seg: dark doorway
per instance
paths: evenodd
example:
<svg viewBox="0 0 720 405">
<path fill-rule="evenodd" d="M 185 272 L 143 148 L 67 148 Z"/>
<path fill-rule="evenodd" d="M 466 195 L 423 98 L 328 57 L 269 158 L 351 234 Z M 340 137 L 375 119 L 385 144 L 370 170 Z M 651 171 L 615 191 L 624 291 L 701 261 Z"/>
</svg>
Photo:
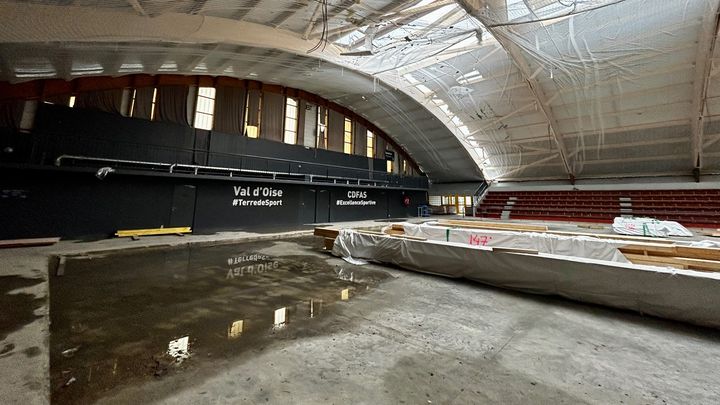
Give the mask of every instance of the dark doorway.
<svg viewBox="0 0 720 405">
<path fill-rule="evenodd" d="M 316 195 L 315 210 L 315 223 L 325 222 L 329 222 L 330 218 L 330 195 L 331 193 L 327 190 L 316 190 L 315 197 Z"/>
<path fill-rule="evenodd" d="M 301 191 L 299 210 L 299 214 L 298 216 L 300 224 L 304 224 L 315 223 L 316 208 L 316 197 L 317 189 L 306 189 Z"/>
<path fill-rule="evenodd" d="M 173 199 L 168 227 L 188 227 L 192 226 L 195 206 L 196 187 L 191 185 L 176 185 L 173 192 Z"/>
</svg>

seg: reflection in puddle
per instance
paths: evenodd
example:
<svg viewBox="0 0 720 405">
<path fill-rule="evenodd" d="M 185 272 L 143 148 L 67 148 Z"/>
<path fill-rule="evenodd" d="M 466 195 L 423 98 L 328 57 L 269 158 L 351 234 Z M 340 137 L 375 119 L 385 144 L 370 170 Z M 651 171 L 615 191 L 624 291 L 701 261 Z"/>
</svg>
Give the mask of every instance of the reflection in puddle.
<svg viewBox="0 0 720 405">
<path fill-rule="evenodd" d="M 228 329 L 228 337 L 229 339 L 233 339 L 237 338 L 242 334 L 243 330 L 243 320 L 237 320 L 232 323 Z"/>
<path fill-rule="evenodd" d="M 87 403 L 112 394 L 112 390 L 139 383 L 147 379 L 162 378 L 220 358 L 230 358 L 248 350 L 266 346 L 270 339 L 285 339 L 313 333 L 330 333 L 334 331 L 315 330 L 313 320 L 323 316 L 332 316 L 333 304 L 339 301 L 353 302 L 350 298 L 389 277 L 386 273 L 376 270 L 354 269 L 356 273 L 368 273 L 351 281 L 341 276 L 342 270 L 328 264 L 324 255 L 316 253 L 299 243 L 293 244 L 300 255 L 268 256 L 257 252 L 273 242 L 198 248 L 148 251 L 137 253 L 68 260 L 64 277 L 51 276 L 51 365 L 52 399 L 53 403 Z"/>
<path fill-rule="evenodd" d="M 181 338 L 176 340 L 171 340 L 168 345 L 167 354 L 178 362 L 181 362 L 186 359 L 190 357 L 189 348 L 189 336 L 185 336 Z"/>
<path fill-rule="evenodd" d="M 274 311 L 274 327 L 276 328 L 280 328 L 284 326 L 286 324 L 287 308 L 280 308 Z"/>
</svg>

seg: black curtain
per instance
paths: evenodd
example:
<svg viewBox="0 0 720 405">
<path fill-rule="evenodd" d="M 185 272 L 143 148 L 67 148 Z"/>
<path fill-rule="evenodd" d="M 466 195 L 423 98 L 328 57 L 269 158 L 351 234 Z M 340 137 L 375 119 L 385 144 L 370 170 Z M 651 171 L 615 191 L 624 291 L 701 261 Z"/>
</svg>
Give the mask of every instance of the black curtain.
<svg viewBox="0 0 720 405">
<path fill-rule="evenodd" d="M 353 124 L 353 142 L 354 154 L 359 155 L 366 156 L 367 152 L 366 148 L 367 142 L 367 131 L 366 127 L 356 121 Z"/>
<path fill-rule="evenodd" d="M 99 110 L 112 113 L 119 114 L 121 113 L 122 98 L 123 94 L 123 89 L 112 89 L 114 90 L 96 91 L 77 94 L 74 106 L 77 108 L 85 108 Z"/>
<path fill-rule="evenodd" d="M 380 159 L 384 159 L 385 158 L 385 154 L 386 143 L 384 139 L 376 134 L 375 133 L 376 143 L 376 148 L 375 152 L 376 158 Z"/>
<path fill-rule="evenodd" d="M 283 127 L 284 115 L 285 99 L 284 95 L 276 93 L 265 92 L 263 95 L 263 103 L 261 123 L 261 138 L 277 141 L 283 141 Z"/>
<path fill-rule="evenodd" d="M 243 127 L 247 93 L 246 89 L 238 87 L 231 87 L 223 86 L 216 89 L 215 111 L 214 118 L 214 130 L 221 132 L 235 134 L 241 134 Z"/>
<path fill-rule="evenodd" d="M 345 118 L 344 115 L 331 109 L 329 110 L 328 127 L 329 132 L 328 139 L 328 150 L 340 152 L 343 152 L 344 142 L 344 122 Z"/>
<path fill-rule="evenodd" d="M 63 95 L 48 96 L 44 97 L 43 101 L 58 105 L 69 106 L 70 94 L 61 94 Z"/>
<path fill-rule="evenodd" d="M 157 88 L 156 103 L 155 120 L 160 121 L 181 124 L 189 126 L 188 117 L 188 86 L 165 86 Z"/>
</svg>

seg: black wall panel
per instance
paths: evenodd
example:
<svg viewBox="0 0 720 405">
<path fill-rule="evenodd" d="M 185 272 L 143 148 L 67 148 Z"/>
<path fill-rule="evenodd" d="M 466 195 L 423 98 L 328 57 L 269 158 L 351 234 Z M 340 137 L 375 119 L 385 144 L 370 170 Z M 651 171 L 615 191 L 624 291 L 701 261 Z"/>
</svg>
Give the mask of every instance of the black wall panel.
<svg viewBox="0 0 720 405">
<path fill-rule="evenodd" d="M 388 201 L 389 217 L 394 218 L 413 217 L 417 215 L 417 207 L 420 205 L 428 205 L 428 194 L 424 191 L 420 191 L 388 190 Z M 404 205 L 403 200 L 407 195 L 410 199 L 410 205 L 406 206 Z"/>
<path fill-rule="evenodd" d="M 0 162 L 11 163 L 25 163 L 29 161 L 32 149 L 32 136 L 27 133 L 20 133 L 13 129 L 0 127 Z"/>
<path fill-rule="evenodd" d="M 210 148 L 211 156 L 208 164 L 212 166 L 231 167 L 240 167 L 265 171 L 268 164 L 265 159 L 241 159 L 230 154 L 238 154 L 304 162 L 309 163 L 303 169 L 297 165 L 284 162 L 270 163 L 279 170 L 312 174 L 326 174 L 326 168 L 312 167 L 313 163 L 318 164 L 340 166 L 329 170 L 342 174 L 329 173 L 332 175 L 347 175 L 351 173 L 355 176 L 359 173 L 353 169 L 367 170 L 369 166 L 369 159 L 363 156 L 346 154 L 319 149 L 310 148 L 262 139 L 256 139 L 213 131 L 211 137 Z M 378 159 L 381 163 L 374 166 L 381 172 L 385 169 L 385 162 Z"/>
<path fill-rule="evenodd" d="M 194 128 L 176 124 L 123 117 L 115 114 L 89 109 L 77 109 L 63 106 L 39 103 L 33 132 L 42 145 L 39 152 L 44 155 L 44 162 L 50 161 L 61 154 L 69 154 L 132 160 L 140 160 L 160 162 L 173 162 L 191 164 L 193 160 L 192 150 L 195 142 Z"/>
<path fill-rule="evenodd" d="M 410 216 L 416 215 L 416 205 L 427 203 L 425 192 L 405 191 L 382 188 L 338 187 L 270 182 L 250 182 L 178 177 L 140 176 L 111 173 L 101 181 L 90 171 L 15 169 L 3 168 L 0 180 L 0 239 L 57 236 L 71 238 L 91 235 L 109 236 L 120 229 L 134 229 L 192 225 L 194 231 L 201 233 L 225 230 L 256 230 L 298 227 L 303 224 Z M 402 205 L 403 193 L 411 196 L 412 203 L 408 208 Z"/>
<path fill-rule="evenodd" d="M 302 224 L 303 220 L 309 217 L 306 211 L 314 212 L 314 206 L 310 207 L 305 205 L 312 201 L 312 192 L 307 186 L 276 183 L 232 182 L 203 182 L 198 184 L 195 220 L 194 228 L 201 232 L 240 229 L 260 229 L 267 227 L 286 225 L 292 226 Z"/>
<path fill-rule="evenodd" d="M 109 175 L 105 180 L 99 180 L 91 173 L 12 171 L 5 170 L 0 185 L 0 239 L 56 236 L 71 237 L 91 235 L 109 235 L 120 229 L 155 228 L 168 225 L 172 204 L 173 191 L 175 183 L 171 181 L 160 182 L 153 178 L 134 178 Z"/>
<path fill-rule="evenodd" d="M 342 188 L 334 188 L 330 190 L 330 221 L 349 221 L 366 219 L 371 218 L 387 218 L 388 214 L 388 202 L 387 195 L 388 191 L 384 189 Z"/>
</svg>

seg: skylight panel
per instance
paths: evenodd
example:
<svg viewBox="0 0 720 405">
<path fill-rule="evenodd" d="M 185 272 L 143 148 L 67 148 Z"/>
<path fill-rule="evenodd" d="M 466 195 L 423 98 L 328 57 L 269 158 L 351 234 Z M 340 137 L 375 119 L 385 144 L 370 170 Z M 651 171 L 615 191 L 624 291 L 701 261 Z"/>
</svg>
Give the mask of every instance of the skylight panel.
<svg viewBox="0 0 720 405">
<path fill-rule="evenodd" d="M 476 69 L 475 69 L 458 77 L 456 81 L 460 84 L 465 85 L 475 84 L 484 80 L 484 76 Z"/>
<path fill-rule="evenodd" d="M 19 78 L 33 78 L 52 77 L 56 76 L 57 73 L 52 64 L 46 61 L 27 66 L 19 66 L 14 69 L 15 76 Z"/>
<path fill-rule="evenodd" d="M 204 73 L 208 72 L 208 68 L 206 63 L 204 62 L 202 62 L 200 63 L 192 69 L 192 72 L 200 73 Z"/>
<path fill-rule="evenodd" d="M 86 75 L 99 74 L 105 72 L 101 64 L 95 63 L 87 64 L 77 63 L 73 63 L 71 70 L 71 76 L 77 76 Z"/>
<path fill-rule="evenodd" d="M 141 63 L 123 63 L 120 67 L 118 71 L 118 72 L 122 73 L 137 72 L 142 72 L 143 70 L 143 64 Z"/>
<path fill-rule="evenodd" d="M 158 70 L 158 71 L 165 72 L 174 72 L 178 70 L 178 66 L 177 63 L 173 62 L 167 62 L 162 64 Z"/>
</svg>

